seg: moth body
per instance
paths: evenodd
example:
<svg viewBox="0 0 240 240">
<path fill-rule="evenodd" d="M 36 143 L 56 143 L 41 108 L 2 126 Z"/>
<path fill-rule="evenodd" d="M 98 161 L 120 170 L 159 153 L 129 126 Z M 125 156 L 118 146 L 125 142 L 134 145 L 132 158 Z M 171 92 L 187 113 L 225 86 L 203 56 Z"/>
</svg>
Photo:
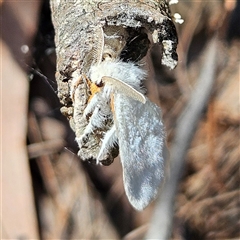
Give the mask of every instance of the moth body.
<svg viewBox="0 0 240 240">
<path fill-rule="evenodd" d="M 105 26 L 97 30 L 98 34 L 95 39 L 96 44 L 86 56 L 83 62 L 88 62 L 84 66 L 86 77 L 90 83 L 86 84 L 88 91 L 84 92 L 84 89 L 79 87 L 80 81 L 75 82 L 71 93 L 74 105 L 78 106 L 78 98 L 75 102 L 74 91 L 89 95 L 84 109 L 80 108 L 75 111 L 74 119 L 79 131 L 76 131 L 77 139 L 80 149 L 78 155 L 84 158 L 82 160 L 89 160 L 99 164 L 108 165 L 112 163 L 114 158 L 120 153 L 120 157 L 123 169 L 123 179 L 125 191 L 128 198 L 133 207 L 138 210 L 144 209 L 156 196 L 164 177 L 164 165 L 163 152 L 165 135 L 160 108 L 146 97 L 146 91 L 143 82 L 148 74 L 146 72 L 139 62 L 146 54 L 150 46 L 150 42 L 161 43 L 163 48 L 162 63 L 172 69 L 176 66 L 177 62 L 176 48 L 177 40 L 174 35 L 169 39 L 170 35 L 165 34 L 169 28 L 172 28 L 172 23 L 170 19 L 164 18 L 154 31 L 151 27 L 149 29 L 118 26 Z M 151 34 L 154 38 L 151 42 L 148 38 Z M 92 148 L 95 152 L 89 152 Z"/>
<path fill-rule="evenodd" d="M 145 91 L 142 87 L 142 83 L 147 73 L 134 63 L 130 62 L 126 63 L 119 60 L 114 60 L 110 61 L 105 61 L 97 65 L 91 67 L 89 77 L 93 83 L 97 83 L 103 82 L 103 86 L 100 93 L 109 105 L 113 120 L 113 124 L 103 137 L 99 153 L 97 159 L 97 164 L 115 144 L 119 145 L 120 156 L 123 168 L 124 188 L 131 204 L 138 210 L 144 209 L 156 196 L 160 185 L 163 180 L 164 166 L 164 160 L 162 155 L 165 135 L 163 124 L 161 120 L 161 110 L 157 105 L 151 102 L 143 95 Z M 102 121 L 97 114 L 92 114 L 93 121 Z M 111 94 L 113 94 L 114 112 L 110 105 Z M 140 96 L 144 96 L 144 101 Z M 98 123 L 99 127 L 103 123 Z"/>
</svg>

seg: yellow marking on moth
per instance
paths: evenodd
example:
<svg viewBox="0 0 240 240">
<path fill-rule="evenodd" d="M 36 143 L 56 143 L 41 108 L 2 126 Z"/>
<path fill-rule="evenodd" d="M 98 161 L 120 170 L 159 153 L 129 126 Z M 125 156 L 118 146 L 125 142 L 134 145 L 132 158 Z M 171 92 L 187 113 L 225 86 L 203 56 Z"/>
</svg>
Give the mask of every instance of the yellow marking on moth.
<svg viewBox="0 0 240 240">
<path fill-rule="evenodd" d="M 92 83 L 87 77 L 86 80 L 87 78 L 87 83 L 90 90 L 91 94 L 88 100 L 88 104 L 90 102 L 94 95 L 98 92 L 100 92 L 101 88 L 102 87 L 98 87 L 95 83 Z"/>
<path fill-rule="evenodd" d="M 114 96 L 114 95 L 112 92 L 110 95 L 110 105 L 111 111 L 113 115 L 114 122 L 118 122 L 117 121 L 115 113 Z"/>
<path fill-rule="evenodd" d="M 92 82 L 89 80 L 89 78 L 85 76 L 85 78 L 87 81 L 87 82 L 89 89 Z"/>
<path fill-rule="evenodd" d="M 90 87 L 90 90 L 92 95 L 90 96 L 92 96 L 98 92 L 100 92 L 101 88 L 102 87 L 98 87 L 96 84 L 92 83 Z"/>
<path fill-rule="evenodd" d="M 113 116 L 115 112 L 114 107 L 114 97 L 113 93 L 111 93 L 110 98 L 110 107 L 113 114 Z"/>
</svg>

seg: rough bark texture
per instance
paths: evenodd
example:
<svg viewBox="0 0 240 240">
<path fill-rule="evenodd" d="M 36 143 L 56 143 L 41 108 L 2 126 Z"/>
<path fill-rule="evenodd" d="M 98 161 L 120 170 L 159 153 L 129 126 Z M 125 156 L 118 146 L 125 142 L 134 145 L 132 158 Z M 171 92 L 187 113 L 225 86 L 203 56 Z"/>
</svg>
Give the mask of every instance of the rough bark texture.
<svg viewBox="0 0 240 240">
<path fill-rule="evenodd" d="M 79 155 L 82 160 L 86 160 L 95 161 L 98 154 L 101 143 L 101 139 L 106 131 L 112 126 L 112 119 L 107 119 L 105 126 L 94 133 L 89 134 L 83 139 L 83 133 L 88 123 L 88 118 L 83 116 L 83 112 L 87 105 L 90 97 L 93 93 L 89 83 L 89 70 L 92 64 L 96 64 L 102 61 L 106 55 L 126 61 L 133 61 L 137 62 L 145 56 L 152 43 L 161 43 L 163 51 L 162 58 L 162 63 L 171 69 L 175 67 L 177 63 L 176 47 L 178 42 L 175 27 L 171 19 L 171 15 L 169 10 L 168 1 L 152 1 L 148 0 L 142 1 L 130 0 L 112 1 L 91 1 L 87 0 L 69 1 L 68 2 L 51 0 L 52 18 L 55 30 L 55 37 L 57 60 L 57 70 L 56 77 L 58 85 L 58 96 L 63 105 L 62 112 L 69 120 L 72 127 L 76 134 L 76 138 L 80 147 Z M 101 164 L 109 165 L 118 154 L 117 146 L 109 153 L 105 157 Z"/>
</svg>

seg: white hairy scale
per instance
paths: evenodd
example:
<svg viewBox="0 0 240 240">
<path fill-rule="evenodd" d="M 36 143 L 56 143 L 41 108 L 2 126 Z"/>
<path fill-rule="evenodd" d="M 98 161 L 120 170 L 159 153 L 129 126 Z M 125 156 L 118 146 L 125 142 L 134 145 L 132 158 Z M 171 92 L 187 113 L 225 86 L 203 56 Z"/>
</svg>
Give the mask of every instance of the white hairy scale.
<svg viewBox="0 0 240 240">
<path fill-rule="evenodd" d="M 141 87 L 141 83 L 144 79 L 146 75 L 145 71 L 131 62 L 126 63 L 116 60 L 102 62 L 90 68 L 90 80 L 98 85 L 106 76 L 114 79 L 114 81 L 103 81 L 105 85 L 99 94 L 105 102 L 109 102 L 110 98 L 110 94 L 113 94 L 114 104 L 114 124 L 110 130 L 106 132 L 102 142 L 97 161 L 99 162 L 106 152 L 110 150 L 118 140 L 121 161 L 123 168 L 123 173 L 124 187 L 128 198 L 133 207 L 138 210 L 144 209 L 156 196 L 164 175 L 164 160 L 162 155 L 164 142 L 164 128 L 161 119 L 161 111 L 159 107 L 144 96 L 145 103 L 141 102 L 140 99 L 136 99 L 136 92 L 141 94 L 145 91 Z M 92 116 L 95 121 L 101 121 L 99 116 Z"/>
<path fill-rule="evenodd" d="M 122 82 L 129 85 L 140 93 L 144 93 L 144 88 L 143 90 L 140 86 L 141 81 L 146 77 L 146 72 L 131 62 L 123 62 L 119 60 L 113 60 L 111 61 L 105 61 L 91 67 L 90 72 L 90 78 L 93 83 L 99 84 L 102 82 L 102 78 L 106 76 L 106 77 L 110 77 L 119 80 L 119 85 Z M 111 90 L 123 92 L 125 88 L 121 90 L 121 87 L 118 87 L 117 84 L 111 88 L 113 89 Z M 127 90 L 126 92 L 127 96 L 129 94 Z M 106 88 L 106 90 L 110 90 L 108 89 Z M 129 91 L 131 92 L 130 88 Z"/>
</svg>

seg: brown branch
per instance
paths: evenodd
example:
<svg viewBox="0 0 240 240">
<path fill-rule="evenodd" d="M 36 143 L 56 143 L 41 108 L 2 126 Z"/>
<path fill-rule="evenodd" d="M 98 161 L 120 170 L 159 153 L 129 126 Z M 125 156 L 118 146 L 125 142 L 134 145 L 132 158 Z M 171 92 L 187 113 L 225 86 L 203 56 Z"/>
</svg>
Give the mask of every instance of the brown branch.
<svg viewBox="0 0 240 240">
<path fill-rule="evenodd" d="M 170 239 L 174 209 L 174 202 L 179 180 L 180 180 L 185 164 L 185 158 L 186 152 L 190 144 L 203 111 L 206 107 L 211 94 L 215 78 L 217 43 L 216 39 L 213 39 L 210 44 L 207 52 L 206 59 L 202 69 L 201 74 L 197 80 L 195 88 L 192 93 L 192 95 L 185 109 L 179 118 L 177 124 L 175 139 L 171 148 L 170 153 L 171 153 L 170 160 L 171 167 L 170 168 L 170 176 L 166 180 L 164 187 L 158 200 L 156 205 L 149 230 L 146 236 L 146 239 Z"/>
<path fill-rule="evenodd" d="M 54 139 L 50 140 L 38 143 L 33 143 L 29 145 L 28 146 L 28 154 L 30 159 L 33 158 L 39 157 L 42 155 L 47 155 L 55 153 L 61 150 L 62 150 L 66 143 L 65 142 L 63 139 Z"/>
</svg>

